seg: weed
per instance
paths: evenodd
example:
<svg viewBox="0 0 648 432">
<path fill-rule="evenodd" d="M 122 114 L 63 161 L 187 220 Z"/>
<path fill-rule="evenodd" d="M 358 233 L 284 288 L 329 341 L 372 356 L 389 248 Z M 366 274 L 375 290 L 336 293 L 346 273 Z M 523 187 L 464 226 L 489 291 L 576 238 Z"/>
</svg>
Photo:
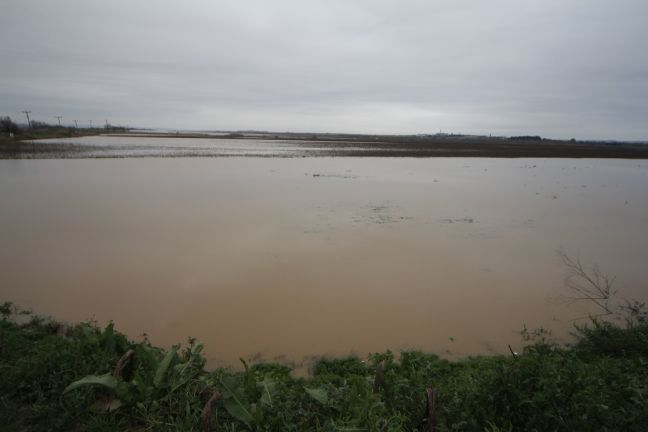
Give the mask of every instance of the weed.
<svg viewBox="0 0 648 432">
<path fill-rule="evenodd" d="M 527 330 L 530 344 L 520 355 L 474 357 L 452 362 L 429 353 L 405 351 L 398 358 L 390 352 L 371 354 L 365 362 L 356 358 L 320 359 L 314 366 L 311 378 L 292 378 L 288 366 L 266 363 L 247 365 L 240 373 L 223 368 L 207 372 L 201 344 L 192 338 L 184 345 L 165 350 L 153 346 L 147 341 L 133 343 L 115 329 L 112 323 L 102 329 L 92 322 L 68 327 L 37 317 L 19 324 L 13 305 L 4 303 L 0 312 L 0 410 L 5 430 L 170 431 L 388 431 L 425 430 L 447 431 L 576 430 L 643 430 L 648 422 L 648 324 L 636 320 L 624 327 L 599 320 L 577 327 L 575 344 L 563 347 Z"/>
</svg>

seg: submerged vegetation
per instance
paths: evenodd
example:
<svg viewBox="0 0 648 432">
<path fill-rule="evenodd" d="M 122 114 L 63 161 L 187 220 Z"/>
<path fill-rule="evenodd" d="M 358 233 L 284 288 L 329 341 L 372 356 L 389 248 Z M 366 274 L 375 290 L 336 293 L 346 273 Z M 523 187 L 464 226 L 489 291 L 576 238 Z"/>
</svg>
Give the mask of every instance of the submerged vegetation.
<svg viewBox="0 0 648 432">
<path fill-rule="evenodd" d="M 266 363 L 249 365 L 243 361 L 243 371 L 220 368 L 206 371 L 201 343 L 191 338 L 183 349 L 179 345 L 167 350 L 152 346 L 148 341 L 134 342 L 115 330 L 112 323 L 103 329 L 92 322 L 70 326 L 19 311 L 9 302 L 0 307 L 0 412 L 4 430 L 15 431 L 201 430 L 206 431 L 332 431 L 479 430 L 500 431 L 523 430 L 644 430 L 648 420 L 648 325 L 645 314 L 635 314 L 622 326 L 595 318 L 587 325 L 576 327 L 575 342 L 568 346 L 556 345 L 542 332 L 523 331 L 529 343 L 520 354 L 477 357 L 451 361 L 424 352 L 378 353 L 367 358 L 321 359 L 313 364 L 311 377 L 295 378 L 286 365 Z"/>
</svg>

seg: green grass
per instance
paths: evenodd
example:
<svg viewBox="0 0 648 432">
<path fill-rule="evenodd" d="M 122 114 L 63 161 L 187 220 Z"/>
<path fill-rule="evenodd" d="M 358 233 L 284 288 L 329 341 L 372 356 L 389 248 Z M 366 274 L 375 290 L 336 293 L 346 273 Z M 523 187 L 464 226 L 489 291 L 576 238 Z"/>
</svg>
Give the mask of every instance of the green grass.
<svg viewBox="0 0 648 432">
<path fill-rule="evenodd" d="M 397 359 L 391 352 L 372 354 L 366 362 L 357 358 L 321 359 L 314 364 L 311 377 L 294 379 L 288 366 L 268 363 L 246 365 L 241 373 L 226 369 L 206 370 L 200 342 L 191 339 L 183 346 L 164 351 L 145 342 L 132 342 L 110 325 L 102 329 L 89 322 L 68 327 L 47 319 L 20 315 L 8 302 L 0 308 L 0 431 L 182 431 L 193 430 L 234 431 L 390 431 L 427 430 L 426 389 L 436 388 L 436 431 L 572 431 L 576 430 L 643 431 L 648 423 L 648 325 L 643 321 L 622 327 L 598 320 L 576 330 L 575 344 L 561 347 L 543 339 L 527 346 L 521 355 L 475 357 L 452 362 L 427 352 L 402 352 Z M 376 381 L 376 369 L 382 369 Z"/>
<path fill-rule="evenodd" d="M 20 141 L 26 141 L 40 139 L 63 138 L 98 135 L 108 133 L 123 133 L 129 130 L 123 127 L 112 126 L 108 128 L 103 127 L 87 128 L 62 127 L 49 125 L 37 127 L 26 129 L 19 129 L 15 135 L 11 138 L 6 134 L 0 134 L 0 136 L 5 143 Z"/>
<path fill-rule="evenodd" d="M 101 147 L 82 144 L 74 144 L 67 142 L 61 143 L 41 142 L 37 140 L 45 139 L 68 138 L 99 135 L 109 133 L 122 133 L 128 130 L 122 127 L 102 128 L 87 128 L 79 129 L 68 127 L 61 127 L 47 126 L 38 128 L 22 129 L 12 137 L 7 134 L 0 134 L 0 159 L 59 158 L 74 157 L 87 152 L 100 150 Z"/>
</svg>

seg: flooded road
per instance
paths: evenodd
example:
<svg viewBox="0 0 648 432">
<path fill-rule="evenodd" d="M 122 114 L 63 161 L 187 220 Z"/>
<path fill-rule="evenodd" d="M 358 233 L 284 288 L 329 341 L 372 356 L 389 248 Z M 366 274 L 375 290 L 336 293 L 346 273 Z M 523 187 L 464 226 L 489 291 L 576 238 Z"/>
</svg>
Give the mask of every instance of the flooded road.
<svg viewBox="0 0 648 432">
<path fill-rule="evenodd" d="M 555 298 L 566 294 L 563 285 L 564 269 L 555 252 L 559 247 L 617 277 L 616 286 L 622 296 L 647 300 L 648 212 L 648 162 L 625 160 L 414 158 L 229 158 L 155 159 L 142 158 L 106 160 L 1 160 L 0 170 L 0 298 L 63 320 L 114 320 L 118 328 L 134 338 L 145 332 L 154 344 L 168 346 L 192 336 L 204 342 L 211 365 L 233 364 L 239 357 L 301 361 L 315 355 L 336 355 L 416 348 L 453 356 L 506 351 L 508 344 L 519 348 L 521 326 L 553 328 L 558 337 L 567 335 L 577 317 L 587 313 L 586 305 L 566 306 Z"/>
</svg>

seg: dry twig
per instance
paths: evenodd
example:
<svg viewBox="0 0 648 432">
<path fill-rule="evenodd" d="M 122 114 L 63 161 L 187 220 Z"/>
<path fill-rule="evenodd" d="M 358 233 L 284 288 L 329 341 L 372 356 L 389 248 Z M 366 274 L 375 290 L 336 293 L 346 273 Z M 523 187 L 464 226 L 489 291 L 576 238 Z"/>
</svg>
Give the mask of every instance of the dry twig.
<svg viewBox="0 0 648 432">
<path fill-rule="evenodd" d="M 567 271 L 564 283 L 573 295 L 562 297 L 570 302 L 583 301 L 589 301 L 595 304 L 602 312 L 592 317 L 608 316 L 614 313 L 609 304 L 609 300 L 617 292 L 613 288 L 615 278 L 603 273 L 596 264 L 592 266 L 591 270 L 586 269 L 579 258 L 571 258 L 562 248 L 556 252 L 561 259 Z"/>
</svg>

